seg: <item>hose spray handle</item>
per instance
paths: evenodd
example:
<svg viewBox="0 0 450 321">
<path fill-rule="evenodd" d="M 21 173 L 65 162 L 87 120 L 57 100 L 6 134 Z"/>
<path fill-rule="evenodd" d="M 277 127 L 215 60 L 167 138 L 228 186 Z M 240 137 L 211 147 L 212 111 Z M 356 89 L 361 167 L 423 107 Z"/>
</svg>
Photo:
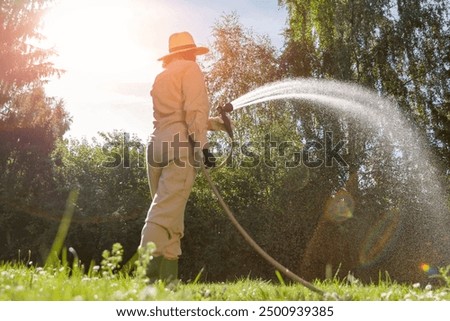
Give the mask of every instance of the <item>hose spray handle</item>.
<svg viewBox="0 0 450 321">
<path fill-rule="evenodd" d="M 223 112 L 230 113 L 234 109 L 233 105 L 231 103 L 227 103 L 223 106 L 220 106 L 217 108 L 221 114 Z"/>
<path fill-rule="evenodd" d="M 228 103 L 223 106 L 221 106 L 217 107 L 217 111 L 218 111 L 221 117 L 224 124 L 226 130 L 231 139 L 233 139 L 233 132 L 230 119 L 229 118 L 226 113 L 230 113 L 234 108 L 232 104 L 230 103 Z"/>
</svg>

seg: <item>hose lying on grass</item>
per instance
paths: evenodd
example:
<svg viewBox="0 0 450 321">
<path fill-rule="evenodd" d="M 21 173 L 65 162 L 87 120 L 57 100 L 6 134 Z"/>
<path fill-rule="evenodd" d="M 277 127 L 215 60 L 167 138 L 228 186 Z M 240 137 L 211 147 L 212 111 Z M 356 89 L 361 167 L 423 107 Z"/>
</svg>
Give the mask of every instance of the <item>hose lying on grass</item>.
<svg viewBox="0 0 450 321">
<path fill-rule="evenodd" d="M 250 246 L 268 262 L 279 271 L 288 277 L 292 280 L 301 284 L 310 290 L 322 296 L 326 293 L 325 292 L 292 272 L 277 261 L 273 258 L 258 245 L 250 236 L 237 220 L 225 201 L 223 199 L 217 187 L 212 180 L 210 176 L 208 171 L 202 163 L 202 170 L 205 177 L 223 209 L 232 223 L 247 242 Z"/>
</svg>

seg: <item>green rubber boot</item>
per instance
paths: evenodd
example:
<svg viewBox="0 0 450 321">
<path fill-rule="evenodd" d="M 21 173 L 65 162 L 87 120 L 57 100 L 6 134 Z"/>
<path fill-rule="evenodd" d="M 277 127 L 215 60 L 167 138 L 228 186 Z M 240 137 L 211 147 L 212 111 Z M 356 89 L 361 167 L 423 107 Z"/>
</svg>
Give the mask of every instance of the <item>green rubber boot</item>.
<svg viewBox="0 0 450 321">
<path fill-rule="evenodd" d="M 178 259 L 168 260 L 170 259 L 163 258 L 161 262 L 160 269 L 160 279 L 166 282 L 166 283 L 173 282 L 177 282 L 178 280 Z"/>
<path fill-rule="evenodd" d="M 152 259 L 147 269 L 147 276 L 151 284 L 159 280 L 161 280 L 167 283 L 173 282 L 178 280 L 178 259 L 172 260 L 167 259 L 162 256 L 157 256 Z"/>
</svg>

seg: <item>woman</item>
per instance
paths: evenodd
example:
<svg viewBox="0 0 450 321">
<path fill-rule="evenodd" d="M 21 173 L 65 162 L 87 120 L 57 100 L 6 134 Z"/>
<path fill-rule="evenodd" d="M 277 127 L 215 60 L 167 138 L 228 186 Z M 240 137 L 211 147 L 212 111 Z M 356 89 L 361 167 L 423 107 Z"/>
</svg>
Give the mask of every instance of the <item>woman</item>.
<svg viewBox="0 0 450 321">
<path fill-rule="evenodd" d="M 193 185 L 196 173 L 195 162 L 203 161 L 206 167 L 215 167 L 214 157 L 209 153 L 206 133 L 208 128 L 209 105 L 204 77 L 196 61 L 196 56 L 208 53 L 208 49 L 204 47 L 197 47 L 189 32 L 173 33 L 169 39 L 169 53 L 158 60 L 163 62 L 164 70 L 155 79 L 151 93 L 153 102 L 154 128 L 147 151 L 148 178 L 152 197 L 152 202 L 141 235 L 140 247 L 144 247 L 151 241 L 157 246 L 146 275 L 152 280 L 162 279 L 167 281 L 178 278 L 178 258 L 181 254 L 180 240 L 183 236 L 184 226 L 184 213 L 186 204 Z"/>
</svg>

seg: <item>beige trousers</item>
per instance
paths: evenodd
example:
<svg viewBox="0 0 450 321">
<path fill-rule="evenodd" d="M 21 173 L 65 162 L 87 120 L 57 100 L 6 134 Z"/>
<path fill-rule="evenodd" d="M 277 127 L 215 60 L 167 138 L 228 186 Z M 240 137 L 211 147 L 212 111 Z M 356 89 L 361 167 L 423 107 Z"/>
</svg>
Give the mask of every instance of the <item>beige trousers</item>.
<svg viewBox="0 0 450 321">
<path fill-rule="evenodd" d="M 168 259 L 177 259 L 181 253 L 181 246 L 180 241 L 184 233 L 184 215 L 186 204 L 194 182 L 196 174 L 196 170 L 193 164 L 193 150 L 188 144 L 187 133 L 182 135 L 181 140 L 181 146 L 174 146 L 166 142 L 174 142 L 173 136 L 170 138 L 163 134 L 155 137 L 150 143 L 147 148 L 147 172 L 152 198 L 152 202 L 147 215 L 144 226 L 142 230 L 140 246 L 144 246 L 149 242 L 155 243 L 156 249 L 153 256 L 163 256 Z"/>
</svg>

